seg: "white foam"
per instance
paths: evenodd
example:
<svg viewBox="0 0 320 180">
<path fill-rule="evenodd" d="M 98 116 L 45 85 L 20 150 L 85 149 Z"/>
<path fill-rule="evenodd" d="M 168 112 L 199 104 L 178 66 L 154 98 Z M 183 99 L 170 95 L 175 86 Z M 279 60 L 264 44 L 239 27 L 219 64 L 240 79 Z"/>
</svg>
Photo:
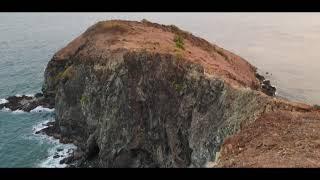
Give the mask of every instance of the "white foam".
<svg viewBox="0 0 320 180">
<path fill-rule="evenodd" d="M 38 164 L 39 167 L 52 168 L 64 168 L 68 165 L 66 164 L 60 164 L 60 161 L 65 158 L 71 155 L 72 153 L 76 148 L 77 147 L 71 144 L 59 144 L 55 146 L 48 151 L 49 157 L 45 160 Z M 57 152 L 57 148 L 61 148 L 63 150 L 61 151 Z M 55 155 L 59 155 L 59 157 L 55 158 L 54 157 Z"/>
<path fill-rule="evenodd" d="M 53 108 L 51 109 L 49 108 L 45 108 L 41 106 L 39 106 L 30 111 L 31 113 L 35 113 L 48 112 L 52 112 L 56 109 Z M 14 114 L 15 114 L 28 113 L 22 110 L 16 110 L 11 112 Z M 2 111 L 9 112 L 11 111 L 11 109 L 4 107 L 0 110 Z"/>
<path fill-rule="evenodd" d="M 0 99 L 0 104 L 4 104 L 8 102 L 8 100 L 4 99 Z"/>
<path fill-rule="evenodd" d="M 12 111 L 8 108 L 4 107 L 0 110 L 6 112 Z"/>
<path fill-rule="evenodd" d="M 51 120 L 47 120 L 38 124 L 35 125 L 35 127 L 34 125 L 32 129 L 33 133 L 34 134 L 39 131 L 43 129 L 48 127 L 47 123 L 52 122 L 55 120 L 53 119 L 49 119 Z"/>
<path fill-rule="evenodd" d="M 52 108 L 54 109 L 46 108 L 45 108 L 41 106 L 37 106 L 37 107 L 31 110 L 30 112 L 45 112 L 43 111 L 48 112 L 52 112 L 56 109 Z"/>
<path fill-rule="evenodd" d="M 25 111 L 21 110 L 14 110 L 16 111 L 12 111 L 12 113 L 17 114 L 25 113 Z"/>
<path fill-rule="evenodd" d="M 25 94 L 25 96 L 30 97 L 34 97 L 35 94 Z M 18 94 L 14 95 L 17 97 L 22 97 L 24 95 Z"/>
<path fill-rule="evenodd" d="M 51 168 L 63 168 L 67 166 L 67 164 L 60 164 L 60 161 L 65 158 L 69 157 L 77 147 L 75 145 L 71 144 L 63 144 L 59 142 L 59 140 L 45 134 L 39 133 L 41 134 L 36 134 L 36 137 L 42 142 L 44 141 L 53 144 L 54 146 L 48 150 L 48 157 L 37 165 L 38 167 Z M 33 126 L 33 134 L 37 133 L 36 132 L 48 127 L 47 123 L 52 121 L 53 123 L 54 119 L 50 119 Z M 54 158 L 55 154 L 60 156 L 58 158 Z M 57 150 L 58 148 L 63 150 L 58 152 Z"/>
<path fill-rule="evenodd" d="M 27 94 L 24 96 L 30 97 L 34 97 L 34 94 Z"/>
</svg>

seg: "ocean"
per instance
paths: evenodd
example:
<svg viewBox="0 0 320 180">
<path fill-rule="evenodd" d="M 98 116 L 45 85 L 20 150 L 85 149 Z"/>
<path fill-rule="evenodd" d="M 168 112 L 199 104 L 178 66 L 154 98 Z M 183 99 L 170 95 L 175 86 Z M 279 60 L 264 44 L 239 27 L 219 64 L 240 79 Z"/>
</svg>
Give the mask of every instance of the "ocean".
<svg viewBox="0 0 320 180">
<path fill-rule="evenodd" d="M 296 101 L 312 104 L 320 104 L 320 85 L 319 81 L 320 73 L 320 54 L 318 49 L 320 45 L 320 13 L 0 13 L 0 100 L 0 104 L 7 96 L 27 94 L 32 95 L 40 91 L 43 80 L 43 75 L 46 65 L 56 51 L 60 49 L 83 32 L 97 21 L 115 19 L 138 20 L 144 19 L 163 24 L 173 24 L 241 56 L 257 67 L 261 73 L 277 87 L 277 95 Z M 56 155 L 65 155 L 75 146 L 61 144 L 56 140 L 43 135 L 35 134 L 36 130 L 43 128 L 45 122 L 54 120 L 54 111 L 40 108 L 41 112 L 37 111 L 29 113 L 8 111 L 3 108 L 0 112 L 0 167 L 65 167 L 59 164 L 61 158 L 52 158 Z"/>
</svg>

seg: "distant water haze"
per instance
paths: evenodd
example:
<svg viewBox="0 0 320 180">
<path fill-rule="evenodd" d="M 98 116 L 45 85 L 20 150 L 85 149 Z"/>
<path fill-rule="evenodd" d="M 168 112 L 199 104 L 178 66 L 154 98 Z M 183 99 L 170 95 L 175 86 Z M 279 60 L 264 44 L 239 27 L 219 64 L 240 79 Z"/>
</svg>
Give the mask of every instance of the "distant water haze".
<svg viewBox="0 0 320 180">
<path fill-rule="evenodd" d="M 320 55 L 319 51 L 320 45 L 320 13 L 1 13 L 0 18 L 0 54 L 6 56 L 8 54 L 16 51 L 27 64 L 33 67 L 32 70 L 35 73 L 43 72 L 46 64 L 54 53 L 80 34 L 97 21 L 113 19 L 141 20 L 146 19 L 155 22 L 165 24 L 174 24 L 183 29 L 188 31 L 237 54 L 241 56 L 257 67 L 264 73 L 269 72 L 267 76 L 277 87 L 278 91 L 278 95 L 286 97 L 292 100 L 301 101 L 313 104 L 320 104 L 320 85 L 319 81 L 320 71 Z M 33 64 L 32 60 L 27 56 L 31 53 L 37 53 L 32 56 L 36 56 L 41 60 L 40 64 Z M 12 69 L 11 73 L 19 73 L 13 69 L 18 69 L 19 63 L 11 67 Z M 0 64 L 5 60 L 0 59 Z M 16 61 L 15 58 L 10 61 Z"/>
<path fill-rule="evenodd" d="M 45 68 L 54 53 L 65 46 L 97 21 L 115 19 L 136 20 L 140 21 L 144 19 L 163 24 L 173 24 L 179 27 L 207 40 L 244 58 L 259 69 L 277 88 L 277 94 L 292 100 L 304 102 L 311 104 L 320 104 L 320 13 L 0 13 L 0 99 L 14 94 L 32 94 L 40 92 Z M 37 140 L 32 133 L 32 128 L 38 124 L 51 118 L 51 114 L 16 114 L 8 112 L 0 112 L 0 167 L 20 167 L 37 166 L 42 163 L 47 162 L 52 166 L 53 161 L 48 162 L 48 156 L 57 145 Z"/>
</svg>

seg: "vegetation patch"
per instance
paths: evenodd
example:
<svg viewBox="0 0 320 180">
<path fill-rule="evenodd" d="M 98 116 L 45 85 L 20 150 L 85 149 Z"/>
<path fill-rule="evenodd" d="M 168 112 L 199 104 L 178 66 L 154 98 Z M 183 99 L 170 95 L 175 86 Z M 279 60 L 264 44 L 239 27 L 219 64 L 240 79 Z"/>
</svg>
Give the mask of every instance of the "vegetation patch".
<svg viewBox="0 0 320 180">
<path fill-rule="evenodd" d="M 182 91 L 184 87 L 183 82 L 179 82 L 175 80 L 172 82 L 172 84 L 174 88 L 177 92 L 181 92 Z"/>
<path fill-rule="evenodd" d="M 151 23 L 151 22 L 146 19 L 142 19 L 141 22 L 146 24 Z"/>
<path fill-rule="evenodd" d="M 181 83 L 179 84 L 178 82 L 176 85 L 175 83 L 175 88 L 177 92 L 181 92 L 183 88 L 183 84 Z"/>
<path fill-rule="evenodd" d="M 181 51 L 177 50 L 176 52 L 175 50 L 175 56 L 177 60 L 181 60 L 183 57 L 183 55 Z"/>
<path fill-rule="evenodd" d="M 175 43 L 176 47 L 180 49 L 185 50 L 184 44 L 184 40 L 182 36 L 180 35 L 175 35 L 173 40 Z"/>
<path fill-rule="evenodd" d="M 72 65 L 70 66 L 66 69 L 65 70 L 58 73 L 57 74 L 57 75 L 50 77 L 50 81 L 54 81 L 52 82 L 57 83 L 61 80 L 67 80 L 71 78 L 75 75 L 75 70 L 73 66 Z"/>
<path fill-rule="evenodd" d="M 97 33 L 101 33 L 112 32 L 124 33 L 128 31 L 128 25 L 124 24 L 123 22 L 113 21 L 107 21 L 109 22 L 105 22 L 98 25 L 96 31 L 97 29 Z"/>
<path fill-rule="evenodd" d="M 64 71 L 61 72 L 60 72 L 54 77 L 54 81 L 56 81 L 56 82 L 60 80 Z"/>
<path fill-rule="evenodd" d="M 224 57 L 225 60 L 229 60 L 228 56 L 221 50 L 216 48 L 215 47 L 216 52 L 223 57 Z"/>
<path fill-rule="evenodd" d="M 62 79 L 68 79 L 73 77 L 75 73 L 75 70 L 73 66 L 71 66 L 73 65 L 69 66 L 66 70 L 61 73 L 63 74 L 60 75 Z"/>
<path fill-rule="evenodd" d="M 89 100 L 88 96 L 82 95 L 80 99 L 80 102 L 82 106 L 83 106 L 89 102 Z"/>
<path fill-rule="evenodd" d="M 320 105 L 315 104 L 313 107 L 318 110 L 320 110 Z"/>
<path fill-rule="evenodd" d="M 174 25 L 170 25 L 168 26 L 171 31 L 172 32 L 176 34 L 183 34 L 184 32 L 176 26 Z"/>
</svg>

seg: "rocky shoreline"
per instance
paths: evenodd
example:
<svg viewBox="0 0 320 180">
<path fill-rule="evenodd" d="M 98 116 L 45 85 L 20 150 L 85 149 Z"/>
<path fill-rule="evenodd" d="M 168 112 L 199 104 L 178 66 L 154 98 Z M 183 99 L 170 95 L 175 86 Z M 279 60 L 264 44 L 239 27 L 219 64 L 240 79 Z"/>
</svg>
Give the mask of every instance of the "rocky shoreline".
<svg viewBox="0 0 320 180">
<path fill-rule="evenodd" d="M 11 110 L 12 111 L 20 110 L 22 111 L 29 112 L 34 109 L 40 106 L 44 108 L 48 108 L 50 109 L 54 108 L 54 99 L 45 97 L 42 93 L 37 93 L 33 96 L 22 95 L 20 96 L 10 96 L 5 99 L 5 103 L 1 104 L 0 105 L 0 109 L 6 108 Z"/>
<path fill-rule="evenodd" d="M 73 151 L 66 157 L 59 161 L 61 162 L 58 163 L 63 164 L 67 164 L 67 168 L 72 167 L 79 167 L 80 161 L 83 157 L 84 153 L 83 152 L 78 146 L 82 146 L 78 142 L 73 140 L 74 139 L 66 138 L 62 137 L 60 132 L 57 129 L 54 122 L 48 122 L 46 125 L 47 127 L 36 132 L 36 134 L 38 134 L 42 133 L 59 140 L 60 143 L 65 144 L 72 144 L 76 146 L 77 148 L 77 149 Z M 56 158 L 58 157 L 53 157 Z"/>
<path fill-rule="evenodd" d="M 22 95 L 20 96 L 10 96 L 5 99 L 6 103 L 0 105 L 0 109 L 5 108 L 9 108 L 11 111 L 20 110 L 27 112 L 31 111 L 35 108 L 39 106 L 46 108 L 50 108 L 50 109 L 54 108 L 54 101 L 52 97 L 46 98 L 44 97 L 43 93 L 37 93 L 33 96 Z M 66 168 L 85 167 L 96 167 L 98 164 L 97 159 L 92 158 L 88 160 L 88 153 L 84 152 L 85 146 L 70 153 L 68 157 L 63 158 L 59 163 L 62 164 L 67 164 Z M 66 137 L 61 136 L 60 130 L 56 125 L 54 121 L 43 124 L 47 127 L 35 132 L 35 134 L 40 134 L 42 133 L 59 140 L 60 143 L 67 144 L 73 144 L 77 146 L 81 146 L 81 144 L 77 141 L 72 138 Z M 256 78 L 260 81 L 262 89 L 264 87 L 264 93 L 270 96 L 275 96 L 275 88 L 271 85 L 268 79 L 267 84 L 265 79 L 261 74 L 256 73 Z M 59 158 L 58 152 L 62 150 L 57 148 L 57 151 L 53 157 L 54 158 Z"/>
<path fill-rule="evenodd" d="M 41 93 L 37 93 L 33 95 L 20 95 L 10 96 L 4 99 L 2 99 L 3 103 L 0 104 L 0 110 L 2 109 L 6 109 L 14 112 L 15 111 L 32 112 L 36 110 L 39 112 L 47 110 L 53 110 L 54 108 L 54 98 L 50 97 L 46 97 Z M 67 141 L 63 141 L 58 133 L 53 133 L 53 131 L 50 131 L 52 126 L 54 125 L 54 122 L 50 121 L 42 125 L 47 127 L 40 130 L 34 132 L 34 134 L 44 134 L 55 139 L 57 139 L 63 144 L 68 144 L 73 142 Z M 70 152 L 70 148 L 67 153 L 69 155 L 60 161 L 60 164 L 66 164 L 69 166 L 71 162 L 75 160 L 77 156 L 76 152 Z M 55 155 L 53 157 L 54 159 L 59 158 L 64 156 L 58 154 L 63 150 L 62 148 L 58 148 L 56 151 Z"/>
<path fill-rule="evenodd" d="M 2 100 L 4 101 L 0 105 L 0 109 L 7 109 L 11 111 L 16 111 L 31 112 L 38 107 L 50 109 L 54 109 L 54 97 L 46 97 L 41 93 L 37 93 L 33 95 L 20 95 L 10 96 Z M 61 137 L 60 131 L 56 128 L 54 120 L 42 125 L 46 127 L 33 133 L 38 134 L 44 134 L 55 139 L 58 139 L 60 143 L 64 144 L 68 144 L 81 145 L 77 142 L 69 138 Z M 67 168 L 76 167 L 84 167 L 82 166 L 88 167 L 88 163 L 84 162 L 84 156 L 83 158 L 84 153 L 80 150 L 76 150 L 69 153 L 70 150 L 67 151 L 68 156 L 59 161 L 60 164 L 67 164 Z M 63 150 L 59 147 L 53 157 L 54 159 L 62 157 L 58 153 Z"/>
</svg>

